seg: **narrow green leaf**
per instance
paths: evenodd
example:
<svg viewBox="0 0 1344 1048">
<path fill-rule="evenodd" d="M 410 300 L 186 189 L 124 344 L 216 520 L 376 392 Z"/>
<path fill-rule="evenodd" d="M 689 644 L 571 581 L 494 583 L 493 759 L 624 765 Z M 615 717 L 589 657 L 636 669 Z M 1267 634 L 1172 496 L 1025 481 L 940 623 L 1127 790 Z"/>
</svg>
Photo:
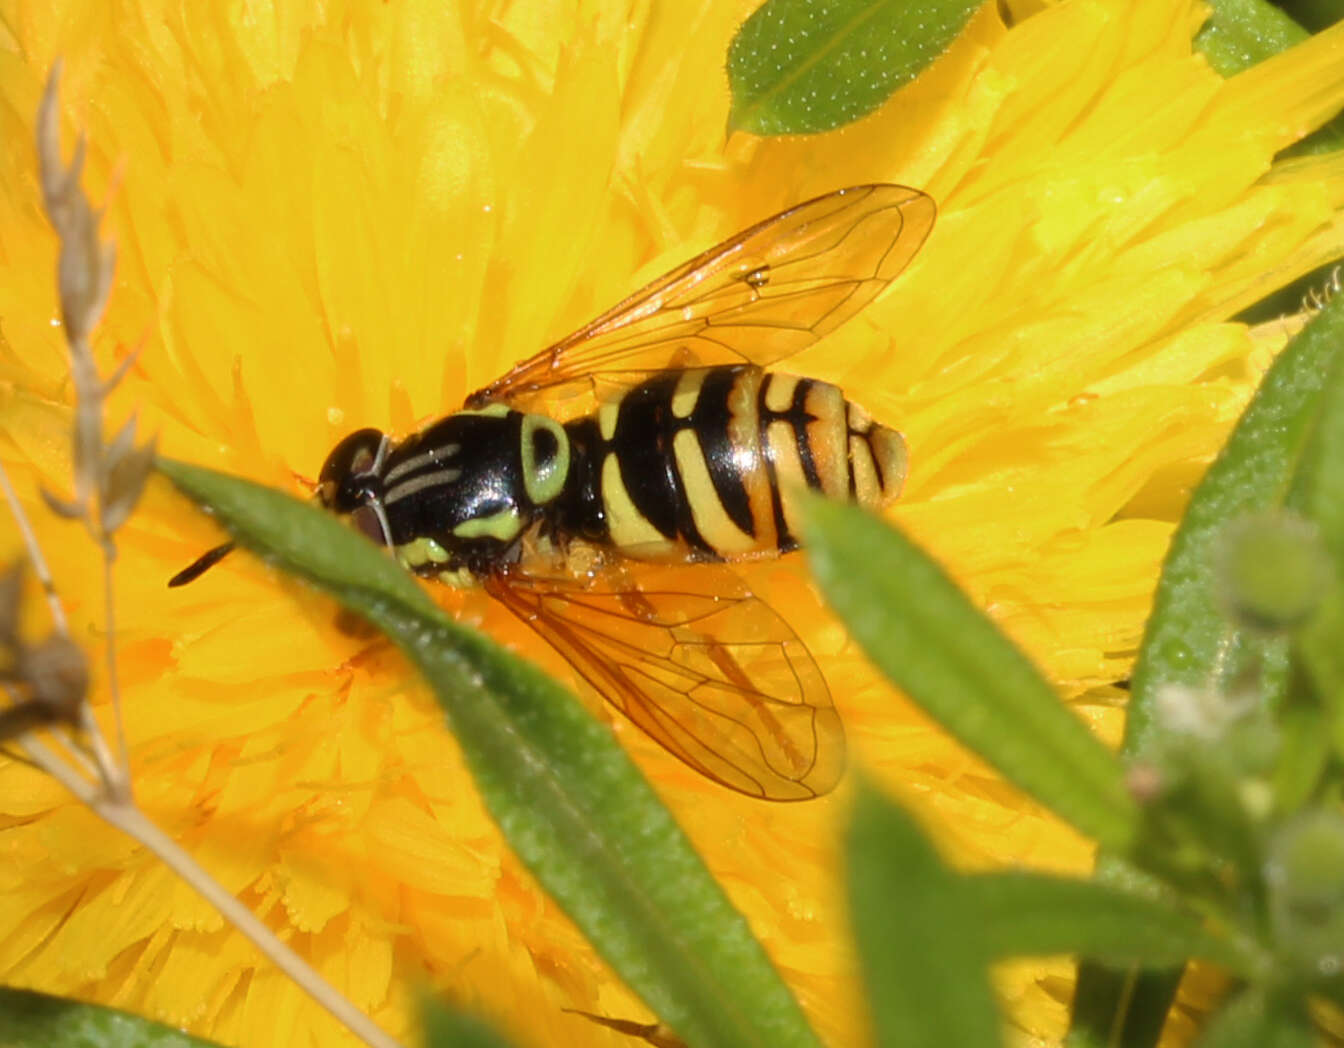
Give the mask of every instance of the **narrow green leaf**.
<svg viewBox="0 0 1344 1048">
<path fill-rule="evenodd" d="M 481 1020 L 451 1008 L 442 1002 L 428 997 L 422 1004 L 421 1011 L 425 1048 L 510 1048 L 510 1042 Z"/>
<path fill-rule="evenodd" d="M 1315 1035 L 1304 1001 L 1292 999 L 1268 999 L 1262 991 L 1250 988 L 1234 999 L 1213 1017 L 1202 1035 L 1195 1042 L 1195 1048 L 1312 1048 L 1320 1043 Z"/>
<path fill-rule="evenodd" d="M 1326 547 L 1332 555 L 1338 573 L 1344 576 L 1344 354 L 1334 353 L 1314 414 L 1314 423 L 1286 499 L 1288 505 L 1316 523 Z M 1298 339 L 1335 347 L 1344 343 L 1344 294 L 1331 299 L 1300 335 Z"/>
<path fill-rule="evenodd" d="M 1313 687 L 1297 699 L 1326 708 L 1297 711 L 1297 721 L 1310 720 L 1313 724 L 1287 724 L 1284 743 L 1296 752 L 1283 754 L 1278 767 L 1278 796 L 1286 803 L 1295 795 L 1300 802 L 1308 798 L 1327 757 L 1326 741 L 1333 741 L 1338 752 L 1344 756 L 1344 651 L 1339 642 L 1344 633 L 1344 354 L 1337 353 L 1329 370 L 1313 425 L 1285 502 L 1315 524 L 1333 570 L 1314 618 L 1295 634 L 1294 647 Z M 1338 345 L 1344 338 L 1344 296 L 1334 296 L 1302 335 Z"/>
<path fill-rule="evenodd" d="M 1321 408 L 1323 390 L 1338 353 L 1344 304 L 1343 295 L 1326 306 L 1275 360 L 1225 445 L 1196 490 L 1175 533 L 1164 566 L 1134 672 L 1124 748 L 1130 754 L 1144 750 L 1153 731 L 1153 694 L 1168 684 L 1203 686 L 1260 661 L 1275 669 L 1280 686 L 1284 679 L 1285 643 L 1260 640 L 1232 630 L 1217 602 L 1216 547 L 1227 524 L 1246 514 L 1281 507 L 1294 483 L 1294 476 Z"/>
<path fill-rule="evenodd" d="M 1268 701 L 1281 702 L 1287 683 L 1287 642 L 1256 638 L 1231 628 L 1217 602 L 1216 547 L 1227 525 L 1246 514 L 1284 506 L 1298 466 L 1315 424 L 1327 378 L 1337 359 L 1339 313 L 1344 301 L 1332 301 L 1276 359 L 1219 455 L 1195 491 L 1170 545 L 1133 675 L 1122 756 L 1132 756 L 1151 746 L 1159 729 L 1154 719 L 1154 696 L 1166 685 L 1202 686 L 1231 678 L 1259 663 Z M 1140 1048 L 1156 1044 L 1180 977 L 1180 970 L 1121 973 L 1110 967 L 1085 961 L 1080 967 L 1070 1043 L 1106 1043 L 1121 1030 L 1124 1045 Z"/>
<path fill-rule="evenodd" d="M 176 1029 L 118 1010 L 28 991 L 0 987 L 0 1044 L 7 1048 L 219 1048 L 215 1043 L 190 1036 Z"/>
<path fill-rule="evenodd" d="M 1070 1029 L 1065 1042 L 1068 1048 L 1151 1048 L 1158 1044 L 1184 968 L 1144 970 L 1136 966 L 1117 968 L 1090 961 L 1080 967 L 1074 995 Z"/>
<path fill-rule="evenodd" d="M 979 932 L 992 959 L 1026 956 L 1085 955 L 1115 964 L 1178 965 L 1193 957 L 1210 960 L 1237 974 L 1251 975 L 1252 964 L 1244 949 L 1228 939 L 1205 930 L 1202 921 L 1168 899 L 1127 891 L 1103 882 L 1020 872 L 974 875 L 966 878 L 967 904 L 980 915 Z"/>
<path fill-rule="evenodd" d="M 1340 638 L 1344 636 L 1344 586 L 1340 585 L 1340 568 L 1332 561 L 1328 568 L 1336 575 L 1315 615 L 1293 636 L 1293 649 L 1301 665 L 1303 682 L 1310 685 L 1290 692 L 1289 701 L 1283 708 L 1283 713 L 1291 712 L 1293 701 L 1311 705 L 1317 720 L 1328 735 L 1335 728 L 1344 729 L 1344 648 L 1340 644 Z M 1322 710 L 1329 710 L 1330 716 L 1328 722 Z M 1344 756 L 1344 746 L 1338 751 Z"/>
<path fill-rule="evenodd" d="M 1123 785 L 1118 761 L 1060 701 L 1024 655 L 975 607 L 935 563 L 892 526 L 856 507 L 819 498 L 811 500 L 807 533 L 810 563 L 824 594 L 869 657 L 885 674 L 951 733 L 1000 771 L 1005 777 L 1106 846 L 1125 848 L 1136 826 L 1137 812 Z"/>
<path fill-rule="evenodd" d="M 846 841 L 851 919 L 877 1044 L 894 1048 L 988 1048 L 999 1043 L 999 1023 L 986 972 L 988 957 L 982 947 L 976 912 L 966 906 L 960 878 L 946 869 L 927 840 L 908 815 L 864 783 L 860 784 Z"/>
<path fill-rule="evenodd" d="M 728 128 L 763 135 L 811 133 L 831 130 L 868 114 L 944 52 L 980 3 L 976 0 L 768 0 L 743 23 L 729 48 L 728 71 L 732 97 Z"/>
<path fill-rule="evenodd" d="M 1316 702 L 1294 701 L 1285 705 L 1277 721 L 1280 737 L 1279 753 L 1275 763 L 1272 784 L 1278 814 L 1286 814 L 1298 811 L 1314 796 L 1326 772 L 1332 744 L 1344 752 L 1338 732 L 1344 725 L 1327 717 L 1325 711 Z M 1335 645 L 1344 633 L 1336 633 Z"/>
<path fill-rule="evenodd" d="M 1267 0 L 1210 0 L 1210 16 L 1195 38 L 1196 47 L 1207 57 L 1211 66 L 1222 76 L 1231 76 L 1306 39 L 1308 34 L 1281 9 Z"/>
<path fill-rule="evenodd" d="M 487 639 L 450 620 L 377 548 L 325 513 L 297 500 L 239 479 L 180 463 L 160 461 L 159 467 L 186 495 L 209 507 L 246 546 L 264 549 L 277 564 L 312 581 L 383 629 L 430 683 L 464 752 L 480 793 L 511 845 L 609 963 L 668 1025 L 696 1046 L 817 1047 L 799 1007 L 757 942 L 669 814 L 607 729 L 587 713 L 564 688 Z"/>
</svg>

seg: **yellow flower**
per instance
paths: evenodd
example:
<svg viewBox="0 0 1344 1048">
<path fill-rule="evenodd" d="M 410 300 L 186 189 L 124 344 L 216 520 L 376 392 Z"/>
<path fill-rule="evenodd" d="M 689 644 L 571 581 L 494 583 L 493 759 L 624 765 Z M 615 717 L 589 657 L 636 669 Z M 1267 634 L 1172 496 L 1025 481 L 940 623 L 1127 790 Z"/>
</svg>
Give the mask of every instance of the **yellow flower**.
<svg viewBox="0 0 1344 1048">
<path fill-rule="evenodd" d="M 116 180 L 108 224 L 121 249 L 117 282 L 97 346 L 106 365 L 142 348 L 112 413 L 138 411 L 166 453 L 297 489 L 338 437 L 362 424 L 406 432 L 675 262 L 785 205 L 852 182 L 893 181 L 924 187 L 941 205 L 934 235 L 896 289 L 788 369 L 836 381 L 909 437 L 913 459 L 907 494 L 894 514 L 1032 654 L 1107 740 L 1120 732 L 1112 682 L 1127 673 L 1170 528 L 1189 488 L 1242 405 L 1269 353 L 1230 315 L 1342 249 L 1344 167 L 1336 157 L 1273 164 L 1273 157 L 1344 103 L 1343 28 L 1227 82 L 1190 51 L 1202 9 L 1187 0 L 1083 0 L 1055 5 L 1007 29 L 988 4 L 947 56 L 875 116 L 838 134 L 795 140 L 724 139 L 726 43 L 753 3 L 694 5 L 359 3 L 243 5 L 4 1 L 0 72 L 7 138 L 0 188 L 0 455 L 28 498 L 80 639 L 99 640 L 98 561 L 81 534 L 38 508 L 35 487 L 68 488 L 69 393 L 52 280 L 55 245 L 39 211 L 29 139 L 39 91 L 53 57 L 64 55 L 67 126 L 88 129 L 94 197 Z M 523 1045 L 627 1044 L 563 1008 L 637 1019 L 646 1015 L 509 854 L 482 809 L 441 720 L 399 660 L 334 628 L 332 607 L 239 555 L 184 592 L 163 583 L 218 537 L 183 501 L 156 486 L 121 536 L 118 589 L 125 711 L 139 801 L 160 823 L 390 1032 L 408 1033 L 411 987 L 421 980 L 498 1019 Z M 0 980 L 122 1005 L 237 1045 L 341 1043 L 334 1026 L 184 887 L 28 767 L 0 764 Z M 617 731 L 682 821 L 832 1045 L 860 1044 L 862 1022 L 836 880 L 835 841 L 847 791 L 801 806 L 759 804 L 713 787 L 619 721 Z M 960 862 L 1085 870 L 1090 847 L 987 773 L 881 682 L 815 607 L 799 558 L 752 568 L 752 584 L 793 618 L 826 669 L 857 760 L 912 801 Z M 1061 1033 L 1070 971 L 1062 962 L 1010 965 L 1000 975 L 1014 1023 L 1034 1038 Z M 445 596 L 463 616 L 560 674 L 565 664 L 502 611 L 470 594 Z"/>
</svg>

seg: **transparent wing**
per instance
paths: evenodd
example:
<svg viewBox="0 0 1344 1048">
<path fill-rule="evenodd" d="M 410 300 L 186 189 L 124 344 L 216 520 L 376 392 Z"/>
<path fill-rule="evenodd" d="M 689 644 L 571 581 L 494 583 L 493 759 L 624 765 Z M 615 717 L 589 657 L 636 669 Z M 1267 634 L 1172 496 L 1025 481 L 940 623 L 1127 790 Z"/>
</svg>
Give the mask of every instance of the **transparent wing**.
<svg viewBox="0 0 1344 1048">
<path fill-rule="evenodd" d="M 637 576 L 611 571 L 592 582 L 533 576 L 514 570 L 486 578 L 486 589 L 559 651 L 603 697 L 672 754 L 706 777 L 747 795 L 774 801 L 806 800 L 831 791 L 844 769 L 844 730 L 818 666 L 792 629 L 726 566 L 707 564 L 688 568 L 641 566 Z"/>
<path fill-rule="evenodd" d="M 903 270 L 927 237 L 937 212 L 933 199 L 919 190 L 895 185 L 877 184 L 849 187 L 803 203 L 751 227 L 651 283 L 581 329 L 518 365 L 467 400 L 468 408 L 494 401 L 512 401 L 561 384 L 612 375 L 636 376 L 673 365 L 748 363 L 765 366 L 800 351 L 857 313 Z"/>
</svg>

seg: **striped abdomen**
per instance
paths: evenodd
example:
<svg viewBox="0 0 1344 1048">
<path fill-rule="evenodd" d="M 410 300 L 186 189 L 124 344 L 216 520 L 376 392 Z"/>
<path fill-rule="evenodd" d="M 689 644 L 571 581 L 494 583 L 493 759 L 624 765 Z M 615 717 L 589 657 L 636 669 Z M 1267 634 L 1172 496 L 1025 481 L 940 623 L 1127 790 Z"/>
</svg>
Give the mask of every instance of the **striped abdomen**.
<svg viewBox="0 0 1344 1048">
<path fill-rule="evenodd" d="M 897 431 L 874 423 L 861 408 L 847 401 L 838 387 L 814 380 L 765 372 L 751 365 L 666 371 L 656 375 L 601 407 L 596 415 L 566 425 L 575 455 L 569 483 L 556 508 L 554 526 L 638 557 L 660 559 L 735 559 L 787 552 L 797 547 L 801 523 L 797 496 L 804 487 L 880 507 L 899 495 L 906 469 L 905 441 Z"/>
</svg>

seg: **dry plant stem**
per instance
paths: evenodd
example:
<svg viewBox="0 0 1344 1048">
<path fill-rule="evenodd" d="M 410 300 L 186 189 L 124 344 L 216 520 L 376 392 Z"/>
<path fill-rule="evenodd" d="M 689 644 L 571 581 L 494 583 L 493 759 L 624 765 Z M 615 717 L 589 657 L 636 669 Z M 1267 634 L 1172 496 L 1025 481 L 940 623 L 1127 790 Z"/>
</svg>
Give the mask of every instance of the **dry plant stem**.
<svg viewBox="0 0 1344 1048">
<path fill-rule="evenodd" d="M 61 244 L 57 280 L 76 396 L 73 446 L 75 499 L 71 502 L 44 492 L 49 505 L 63 518 L 81 520 L 102 553 L 108 687 L 116 723 L 121 760 L 114 760 L 89 706 L 82 678 L 80 707 L 68 724 L 50 724 L 52 735 L 69 754 L 59 753 L 33 730 L 21 731 L 16 740 L 28 757 L 110 825 L 131 837 L 176 873 L 320 1006 L 372 1048 L 399 1048 L 398 1044 L 341 994 L 135 806 L 130 786 L 129 765 L 121 717 L 115 642 L 113 567 L 116 556 L 114 534 L 137 502 L 153 465 L 154 441 L 135 445 L 133 419 L 107 444 L 102 435 L 105 399 L 131 366 L 128 358 L 105 383 L 98 372 L 89 338 L 103 312 L 111 287 L 116 251 L 98 235 L 103 211 L 93 209 L 79 186 L 86 145 L 82 134 L 68 168 L 61 160 L 56 96 L 60 63 L 54 65 L 38 111 L 37 146 L 45 209 Z M 44 586 L 58 632 L 68 637 L 68 627 L 48 567 L 10 482 L 0 466 L 0 484 L 22 534 L 31 561 Z M 88 738 L 93 761 L 81 750 L 69 724 Z M 16 712 L 23 698 L 11 691 Z"/>
<path fill-rule="evenodd" d="M 100 776 L 105 789 L 113 796 L 129 798 L 130 786 L 128 767 L 123 749 L 121 765 L 115 762 L 102 737 L 89 706 L 84 703 L 79 712 L 79 727 L 88 739 L 95 757 L 92 763 L 64 728 L 54 729 L 62 744 L 74 758 L 83 765 L 87 774 Z M 44 555 L 4 467 L 0 464 L 0 485 L 14 520 L 20 531 L 30 563 L 43 588 L 55 629 L 69 636 L 68 621 L 58 595 Z"/>
<path fill-rule="evenodd" d="M 73 733 L 65 725 L 55 724 L 48 729 L 52 737 L 71 761 L 79 767 L 89 783 L 101 783 L 103 790 L 110 790 L 104 768 L 100 761 L 106 759 L 108 755 L 106 750 L 98 748 L 94 758 L 90 758 Z M 91 718 L 86 717 L 87 708 L 81 712 L 81 731 L 87 733 L 90 727 L 97 729 L 96 721 L 90 724 Z M 11 701 L 17 704 L 18 698 L 10 687 L 5 689 L 10 695 Z"/>
<path fill-rule="evenodd" d="M 92 450 L 92 454 L 84 455 L 76 454 L 75 469 L 75 501 L 86 513 L 85 519 L 95 540 L 99 541 L 101 537 L 93 526 L 88 513 L 89 500 L 97 494 L 101 460 L 103 417 L 103 382 L 98 372 L 87 340 L 76 337 L 69 341 L 71 377 L 76 390 L 75 424 L 76 428 L 75 447 Z"/>
<path fill-rule="evenodd" d="M 96 493 L 100 514 L 103 508 L 103 500 L 97 480 L 102 470 L 103 395 L 115 384 L 111 381 L 105 386 L 94 364 L 91 350 L 86 341 L 79 339 L 71 343 L 71 360 L 72 376 L 77 392 L 76 426 L 88 431 L 83 438 L 99 452 L 96 459 L 76 464 L 76 500 L 87 509 L 90 489 Z M 129 776 L 129 755 L 122 714 L 115 646 L 115 608 L 113 584 L 113 567 L 116 551 L 112 533 L 103 526 L 95 527 L 90 516 L 86 516 L 85 521 L 102 554 L 104 571 L 105 638 L 104 651 L 119 760 L 115 765 L 128 773 L 121 776 L 119 787 L 128 796 L 131 788 Z"/>
<path fill-rule="evenodd" d="M 75 481 L 77 502 L 86 509 L 85 523 L 102 554 L 104 569 L 105 638 L 104 651 L 119 760 L 112 765 L 122 772 L 117 778 L 115 793 L 129 795 L 131 788 L 129 776 L 129 755 L 122 714 L 115 646 L 115 609 L 113 583 L 113 567 L 116 551 L 112 533 L 105 527 L 95 525 L 87 510 L 90 491 L 94 492 L 101 517 L 103 500 L 98 478 L 102 471 L 102 434 L 104 393 L 112 388 L 113 383 L 104 384 L 94 364 L 91 349 L 84 339 L 71 341 L 71 362 L 72 376 L 77 392 L 76 428 L 86 431 L 80 438 L 88 442 L 85 446 L 95 449 L 96 457 L 81 460 L 83 456 L 77 456 Z M 103 744 L 100 736 L 95 736 L 97 745 Z"/>
<path fill-rule="evenodd" d="M 127 444 L 110 448 L 103 441 L 104 402 L 124 370 L 119 368 L 107 384 L 101 378 L 89 339 L 104 311 L 110 293 L 116 258 L 114 245 L 103 240 L 99 231 L 104 211 L 92 207 L 80 185 L 87 140 L 80 134 L 69 166 L 61 158 L 57 92 L 61 65 L 55 62 L 38 108 L 35 140 L 44 208 L 60 243 L 57 270 L 57 288 L 76 396 L 73 433 L 74 502 L 54 501 L 63 516 L 82 520 L 103 553 L 107 636 L 105 647 L 109 690 L 120 760 L 115 763 L 98 754 L 100 765 L 112 771 L 107 781 L 115 796 L 130 795 L 129 764 L 122 718 L 113 637 L 111 562 L 115 555 L 113 533 L 137 498 L 149 469 L 152 443 L 134 455 L 133 425 L 126 428 Z M 118 469 L 130 458 L 140 465 L 138 481 L 121 483 L 117 491 Z M 98 733 L 91 733 L 90 742 L 95 748 L 106 745 Z M 91 717 L 81 718 L 81 727 L 90 727 Z"/>
<path fill-rule="evenodd" d="M 105 611 L 104 625 L 105 633 L 104 649 L 108 678 L 109 693 L 112 697 L 117 745 L 119 757 L 118 767 L 125 772 L 124 792 L 114 794 L 130 799 L 131 789 L 129 754 L 121 708 L 118 671 L 115 647 L 115 611 L 113 569 L 115 558 L 115 546 L 110 535 L 105 534 L 100 546 L 102 551 L 104 571 L 103 583 Z"/>
<path fill-rule="evenodd" d="M 80 767 L 90 784 L 101 780 L 100 769 L 79 746 L 72 734 L 63 725 L 55 724 L 47 727 L 53 739 L 58 743 L 69 759 Z M 21 709 L 22 697 L 11 684 L 5 683 L 3 689 L 11 700 L 11 705 L 6 712 Z M 43 771 L 47 770 L 45 765 L 40 765 L 30 759 L 25 759 L 10 751 L 3 749 L 3 755 L 12 759 L 21 760 Z M 21 745 L 25 740 L 37 738 L 32 732 L 24 732 L 18 736 Z M 50 756 L 53 761 L 60 759 L 48 750 Z M 106 788 L 106 783 L 103 779 L 103 787 Z"/>
<path fill-rule="evenodd" d="M 43 588 L 54 625 L 58 630 L 68 635 L 68 621 L 54 585 L 54 581 L 26 516 L 4 468 L 0 464 L 0 485 L 14 520 L 19 530 L 31 564 Z"/>
<path fill-rule="evenodd" d="M 129 800 L 131 796 L 131 783 L 128 764 L 123 760 L 119 764 L 114 758 L 93 715 L 91 706 L 86 703 L 79 710 L 79 727 L 94 753 L 94 762 L 98 769 L 108 795 L 121 800 Z M 121 718 L 117 717 L 118 725 Z"/>
<path fill-rule="evenodd" d="M 380 1029 L 371 1019 L 327 982 L 220 883 L 211 877 L 187 852 L 148 819 L 131 801 L 114 799 L 64 765 L 54 752 L 31 732 L 19 737 L 20 745 L 34 762 L 51 774 L 107 823 L 139 842 L 180 877 L 260 950 L 267 958 L 337 1020 L 372 1048 L 401 1048 L 400 1043 Z"/>
<path fill-rule="evenodd" d="M 399 1043 L 376 1026 L 371 1019 L 326 981 L 188 854 L 135 807 L 129 788 L 127 765 L 114 762 L 88 704 L 81 706 L 79 725 L 95 751 L 92 765 L 66 730 L 53 729 L 62 746 L 82 764 L 88 779 L 31 731 L 21 734 L 17 741 L 29 758 L 103 819 L 141 844 L 168 866 L 261 951 L 275 965 L 331 1015 L 372 1048 L 400 1048 Z M 0 464 L 0 484 L 49 601 L 57 628 L 68 634 L 68 624 L 57 596 L 44 556 L 5 470 Z M 106 598 L 110 625 L 112 592 L 110 539 L 100 543 L 104 552 Z M 110 670 L 115 673 L 114 632 L 109 625 L 107 646 Z"/>
<path fill-rule="evenodd" d="M 116 765 L 87 703 L 80 709 L 80 727 L 94 749 L 95 762 L 91 763 L 63 728 L 53 729 L 61 744 L 83 767 L 88 779 L 31 731 L 19 735 L 17 742 L 35 764 L 63 784 L 73 795 L 108 823 L 137 841 L 176 873 L 310 997 L 371 1048 L 400 1048 L 399 1043 L 374 1024 L 371 1019 L 325 980 L 177 844 L 147 818 L 133 803 L 125 765 Z M 26 544 L 29 556 L 54 608 L 52 614 L 60 631 L 68 632 L 67 622 L 55 592 L 44 556 L 5 471 L 0 464 L 0 484 Z M 111 566 L 113 559 L 104 543 L 105 588 L 111 619 Z M 109 667 L 116 668 L 112 629 L 108 630 Z"/>
</svg>

